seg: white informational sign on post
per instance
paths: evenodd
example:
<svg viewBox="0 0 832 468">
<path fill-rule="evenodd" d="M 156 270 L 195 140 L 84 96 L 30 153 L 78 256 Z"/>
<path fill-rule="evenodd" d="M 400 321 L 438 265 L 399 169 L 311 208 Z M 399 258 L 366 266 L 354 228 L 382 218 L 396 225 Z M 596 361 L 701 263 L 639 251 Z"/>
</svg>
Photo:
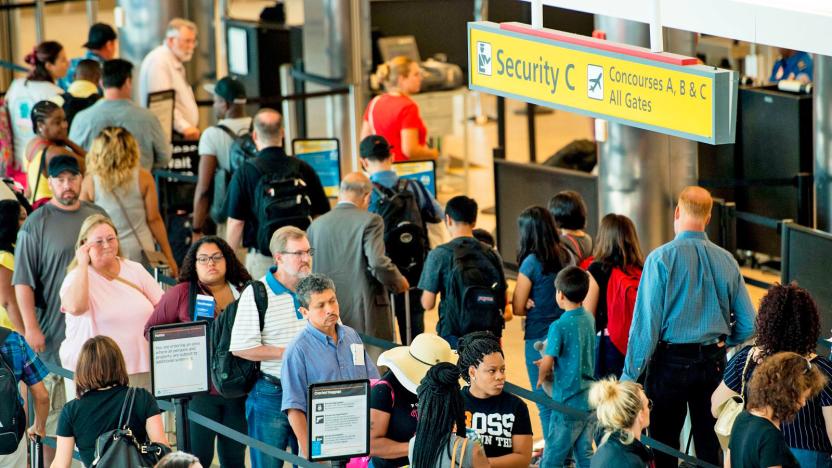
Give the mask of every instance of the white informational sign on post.
<svg viewBox="0 0 832 468">
<path fill-rule="evenodd" d="M 309 386 L 307 415 L 310 457 L 310 461 L 341 460 L 369 455 L 369 392 L 370 386 L 368 380 L 348 381 L 313 384 Z"/>
<path fill-rule="evenodd" d="M 151 367 L 152 388 L 154 397 L 161 398 L 181 397 L 209 391 L 209 383 L 207 321 L 192 322 L 152 327 L 150 331 Z"/>
</svg>

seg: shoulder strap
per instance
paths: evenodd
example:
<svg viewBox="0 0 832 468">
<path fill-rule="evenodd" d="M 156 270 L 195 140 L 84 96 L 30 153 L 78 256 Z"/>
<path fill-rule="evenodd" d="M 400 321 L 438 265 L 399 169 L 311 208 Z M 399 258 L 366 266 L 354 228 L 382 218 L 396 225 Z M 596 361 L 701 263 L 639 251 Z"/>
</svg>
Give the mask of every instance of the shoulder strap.
<svg viewBox="0 0 832 468">
<path fill-rule="evenodd" d="M 144 296 L 145 294 L 144 290 L 141 287 L 134 283 L 126 279 L 119 276 L 116 277 L 112 280 L 118 281 L 123 284 L 124 284 L 134 289 L 140 293 Z"/>
<path fill-rule="evenodd" d="M 232 140 L 235 140 L 239 135 L 235 134 L 230 128 L 222 124 L 218 124 L 214 126 L 220 129 L 226 133 Z"/>
<path fill-rule="evenodd" d="M 752 355 L 754 351 L 754 347 L 749 349 L 741 375 L 741 386 L 740 397 L 744 399 L 744 390 L 746 379 L 746 371 Z"/>
<path fill-rule="evenodd" d="M 459 447 L 460 442 L 460 438 L 458 435 L 454 440 L 451 455 L 450 468 L 455 468 L 456 456 L 458 447 Z"/>
<path fill-rule="evenodd" d="M 575 252 L 579 258 L 576 260 L 580 261 L 584 256 L 584 254 L 579 242 L 570 234 L 565 234 L 564 237 L 568 239 L 570 242 L 575 248 Z"/>
<path fill-rule="evenodd" d="M 34 189 L 32 193 L 32 198 L 31 203 L 35 203 L 37 198 L 37 194 L 39 187 L 41 178 L 44 174 L 46 163 L 46 158 L 47 152 L 50 146 L 48 144 L 41 150 L 41 158 L 38 171 L 38 176 L 36 177 L 36 181 Z"/>
<path fill-rule="evenodd" d="M 369 105 L 368 114 L 368 121 L 370 128 L 371 134 L 377 134 L 375 128 L 373 114 L 374 108 L 378 101 L 381 97 L 381 95 L 374 97 L 371 101 Z"/>
<path fill-rule="evenodd" d="M 460 451 L 460 454 L 458 462 L 458 467 L 461 468 L 464 466 L 463 464 L 465 457 L 466 453 L 466 449 L 469 442 L 469 439 L 465 436 L 462 440 Z M 453 468 L 453 464 L 452 463 L 452 468 Z"/>
<path fill-rule="evenodd" d="M 404 178 L 399 178 L 396 185 L 396 190 L 397 192 L 401 192 L 407 190 L 409 186 L 409 180 Z"/>
<path fill-rule="evenodd" d="M 1 326 L 0 327 L 0 345 L 4 344 L 7 339 L 11 334 L 14 330 Z M 13 373 L 11 364 L 7 361 L 4 355 L 0 352 L 0 360 L 7 368 L 8 366 L 9 371 Z M 391 391 L 392 393 L 392 386 Z"/>
<path fill-rule="evenodd" d="M 130 387 L 129 386 L 123 402 L 118 424 L 118 429 L 126 429 L 128 425 L 133 406 L 135 396 L 135 392 L 136 388 Z"/>
<path fill-rule="evenodd" d="M 264 284 L 258 280 L 254 280 L 251 284 L 259 319 L 259 328 L 262 333 L 264 325 L 266 311 L 268 307 L 268 296 Z"/>
<path fill-rule="evenodd" d="M 114 187 L 111 193 L 115 199 L 130 228 L 132 233 L 141 249 L 147 249 L 143 245 L 141 240 L 138 236 L 137 232 L 132 222 L 129 217 L 127 212 L 120 198 L 115 192 L 115 188 Z"/>
</svg>

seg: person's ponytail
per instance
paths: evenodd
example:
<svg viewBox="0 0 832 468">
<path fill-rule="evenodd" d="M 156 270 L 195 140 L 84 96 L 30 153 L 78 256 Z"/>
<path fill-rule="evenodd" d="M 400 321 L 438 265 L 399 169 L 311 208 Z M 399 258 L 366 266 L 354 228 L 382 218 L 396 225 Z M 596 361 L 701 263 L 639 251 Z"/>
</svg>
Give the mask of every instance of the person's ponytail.
<svg viewBox="0 0 832 468">
<path fill-rule="evenodd" d="M 44 41 L 36 46 L 31 53 L 26 55 L 24 59 L 26 63 L 32 67 L 27 77 L 28 80 L 35 81 L 46 81 L 54 83 L 54 79 L 46 67 L 46 64 L 54 64 L 58 58 L 63 48 L 61 44 L 55 41 Z"/>
</svg>

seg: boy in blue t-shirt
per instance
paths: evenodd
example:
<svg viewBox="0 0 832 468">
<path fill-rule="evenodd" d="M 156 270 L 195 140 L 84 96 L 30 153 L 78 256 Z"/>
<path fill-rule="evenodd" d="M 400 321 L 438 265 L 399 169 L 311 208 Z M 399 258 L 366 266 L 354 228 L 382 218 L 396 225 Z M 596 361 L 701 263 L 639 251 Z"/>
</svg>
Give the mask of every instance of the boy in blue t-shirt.
<svg viewBox="0 0 832 468">
<path fill-rule="evenodd" d="M 573 265 L 560 271 L 555 280 L 556 302 L 565 313 L 550 325 L 544 355 L 540 362 L 539 386 L 549 378 L 553 371 L 552 397 L 554 401 L 582 412 L 589 411 L 588 394 L 590 385 L 594 379 L 595 339 L 595 325 L 593 316 L 581 307 L 589 289 L 589 275 L 583 270 Z M 551 467 L 562 466 L 569 453 L 573 451 L 578 467 L 589 467 L 592 454 L 592 441 L 595 419 L 553 411 L 548 428 L 544 428 L 545 448 L 541 466 Z"/>
</svg>

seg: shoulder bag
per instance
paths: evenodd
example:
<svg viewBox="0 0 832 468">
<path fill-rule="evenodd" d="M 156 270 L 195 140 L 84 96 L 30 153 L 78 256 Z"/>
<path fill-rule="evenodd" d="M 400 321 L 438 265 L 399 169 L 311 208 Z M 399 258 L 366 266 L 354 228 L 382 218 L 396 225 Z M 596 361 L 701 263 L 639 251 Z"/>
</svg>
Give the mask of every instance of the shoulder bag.
<svg viewBox="0 0 832 468">
<path fill-rule="evenodd" d="M 735 421 L 738 416 L 744 409 L 744 397 L 745 377 L 748 365 L 754 352 L 753 346 L 749 351 L 742 370 L 741 377 L 741 390 L 739 395 L 732 396 L 719 405 L 718 410 L 718 416 L 714 428 L 716 434 L 723 450 L 727 450 L 730 440 L 731 432 Z"/>
<path fill-rule="evenodd" d="M 91 467 L 148 468 L 154 467 L 162 457 L 171 451 L 170 447 L 157 443 L 141 443 L 136 440 L 129 426 L 129 422 L 135 398 L 136 388 L 130 387 L 127 392 L 122 407 L 117 428 L 102 435 L 96 440 L 95 458 Z"/>
</svg>

